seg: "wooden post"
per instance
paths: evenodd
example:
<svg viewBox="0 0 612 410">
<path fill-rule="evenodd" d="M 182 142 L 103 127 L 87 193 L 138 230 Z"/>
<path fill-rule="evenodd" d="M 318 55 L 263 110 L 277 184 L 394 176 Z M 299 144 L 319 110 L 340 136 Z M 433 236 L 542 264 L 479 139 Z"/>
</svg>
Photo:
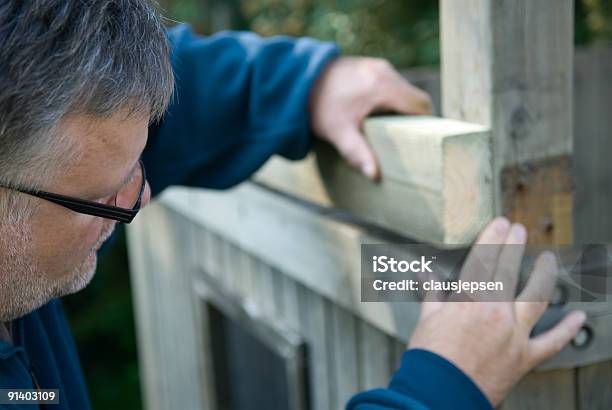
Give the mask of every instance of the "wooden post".
<svg viewBox="0 0 612 410">
<path fill-rule="evenodd" d="M 571 180 L 572 122 L 573 24 L 573 2 L 569 0 L 510 0 L 506 1 L 484 0 L 455 1 L 441 0 L 442 85 L 443 116 L 490 126 L 493 134 L 493 164 L 496 211 L 526 224 L 532 243 L 570 243 L 572 239 L 572 185 Z"/>
<path fill-rule="evenodd" d="M 574 168 L 576 183 L 574 215 L 575 239 L 576 243 L 610 243 L 612 239 L 612 214 L 610 210 L 612 206 L 612 162 L 610 158 L 612 151 L 612 117 L 609 112 L 612 102 L 612 48 L 591 47 L 587 49 L 577 50 L 575 57 L 574 99 L 575 103 L 574 111 L 576 143 L 574 149 Z"/>
<path fill-rule="evenodd" d="M 481 124 L 491 128 L 493 144 L 494 201 L 497 213 L 506 215 L 512 220 L 526 225 L 531 243 L 572 243 L 572 206 L 573 200 L 571 179 L 572 125 L 573 23 L 573 2 L 569 0 L 471 0 L 467 1 L 441 0 L 442 87 L 443 116 Z M 503 408 L 573 409 L 575 401 L 575 378 L 573 369 L 529 374 L 505 401 Z"/>
<path fill-rule="evenodd" d="M 610 213 L 612 202 L 612 163 L 609 159 L 612 148 L 612 140 L 610 136 L 612 129 L 612 118 L 609 113 L 609 108 L 612 101 L 612 85 L 609 80 L 612 73 L 612 50 L 595 47 L 576 54 L 576 69 L 575 73 L 576 95 L 575 101 L 579 102 L 575 108 L 575 128 L 578 142 L 575 147 L 576 203 L 574 215 L 575 239 L 577 243 L 609 243 L 612 239 L 612 217 Z M 612 381 L 612 361 L 608 360 L 578 369 L 576 377 L 578 389 L 577 400 L 579 408 L 607 408 L 612 400 L 610 385 Z M 598 329 L 594 337 L 603 338 Z"/>
</svg>

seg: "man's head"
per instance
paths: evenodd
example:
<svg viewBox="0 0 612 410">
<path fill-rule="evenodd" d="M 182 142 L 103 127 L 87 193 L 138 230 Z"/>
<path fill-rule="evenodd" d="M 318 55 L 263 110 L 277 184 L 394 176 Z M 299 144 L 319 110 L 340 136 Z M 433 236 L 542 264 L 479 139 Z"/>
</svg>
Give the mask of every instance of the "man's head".
<svg viewBox="0 0 612 410">
<path fill-rule="evenodd" d="M 0 184 L 43 190 L 112 205 L 116 198 L 135 196 L 138 192 L 138 160 L 146 143 L 148 124 L 159 118 L 166 109 L 174 85 L 163 26 L 153 7 L 145 0 L 0 0 Z M 96 266 L 95 252 L 115 227 L 113 221 L 77 213 L 49 202 L 0 187 L 0 321 L 7 321 L 31 311 L 54 297 L 80 290 L 90 281 Z"/>
</svg>

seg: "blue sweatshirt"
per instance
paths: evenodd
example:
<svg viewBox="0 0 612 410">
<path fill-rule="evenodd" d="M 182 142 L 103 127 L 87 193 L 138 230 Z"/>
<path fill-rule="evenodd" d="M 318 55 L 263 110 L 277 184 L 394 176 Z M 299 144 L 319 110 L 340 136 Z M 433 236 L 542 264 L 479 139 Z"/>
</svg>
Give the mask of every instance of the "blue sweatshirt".
<svg viewBox="0 0 612 410">
<path fill-rule="evenodd" d="M 311 147 L 311 134 L 309 126 L 308 97 L 315 81 L 330 60 L 339 55 L 336 45 L 308 39 L 294 39 L 279 37 L 265 40 L 252 33 L 225 32 L 206 38 L 195 36 L 187 26 L 178 26 L 168 32 L 172 46 L 172 62 L 177 81 L 176 96 L 163 121 L 150 129 L 149 140 L 143 156 L 153 194 L 157 194 L 170 185 L 182 185 L 212 188 L 226 188 L 245 180 L 272 155 L 279 154 L 289 159 L 302 159 Z M 60 405 L 49 406 L 56 410 L 84 410 L 90 408 L 87 391 L 75 346 L 60 301 L 54 300 L 37 310 L 12 322 L 13 344 L 0 340 L 0 389 L 33 388 L 36 382 L 42 388 L 56 388 L 60 390 Z M 428 351 L 413 349 L 404 354 L 401 365 L 388 388 L 359 393 L 348 402 L 347 408 L 355 410 L 414 409 L 491 409 L 491 405 L 475 384 L 460 370 L 448 361 Z M 0 408 L 35 409 L 32 405 L 13 405 Z"/>
</svg>

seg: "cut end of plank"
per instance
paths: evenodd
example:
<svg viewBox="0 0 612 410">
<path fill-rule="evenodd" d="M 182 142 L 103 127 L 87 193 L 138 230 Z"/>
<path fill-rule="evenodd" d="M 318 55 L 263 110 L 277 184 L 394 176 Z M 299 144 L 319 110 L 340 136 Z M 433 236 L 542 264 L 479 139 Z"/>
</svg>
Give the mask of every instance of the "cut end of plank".
<svg viewBox="0 0 612 410">
<path fill-rule="evenodd" d="M 494 213 L 493 182 L 490 149 L 488 140 L 476 137 L 465 136 L 457 139 L 449 138 L 444 147 L 444 200 L 446 208 L 445 215 L 446 238 L 445 243 L 449 245 L 455 244 L 460 245 L 471 242 L 478 234 L 485 224 L 491 220 Z"/>
</svg>

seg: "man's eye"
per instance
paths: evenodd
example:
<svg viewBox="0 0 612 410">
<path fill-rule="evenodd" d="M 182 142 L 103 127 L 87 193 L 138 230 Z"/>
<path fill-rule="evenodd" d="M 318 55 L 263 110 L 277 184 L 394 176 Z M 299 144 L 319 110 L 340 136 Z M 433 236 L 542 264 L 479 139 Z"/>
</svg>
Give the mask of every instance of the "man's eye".
<svg viewBox="0 0 612 410">
<path fill-rule="evenodd" d="M 95 199 L 92 201 L 103 205 L 113 205 L 116 197 L 116 194 L 112 194 L 114 195 L 106 196 L 101 198 Z"/>
<path fill-rule="evenodd" d="M 106 199 L 105 204 L 108 205 L 114 206 L 116 204 L 116 200 L 117 194 L 114 194 Z"/>
<path fill-rule="evenodd" d="M 96 202 L 102 204 L 114 206 L 116 203 L 117 195 L 128 186 L 133 183 L 136 178 L 138 173 L 135 171 L 133 171 L 129 178 L 119 190 L 115 193 L 111 195 L 107 196 L 101 198 L 93 199 L 93 202 Z"/>
</svg>

